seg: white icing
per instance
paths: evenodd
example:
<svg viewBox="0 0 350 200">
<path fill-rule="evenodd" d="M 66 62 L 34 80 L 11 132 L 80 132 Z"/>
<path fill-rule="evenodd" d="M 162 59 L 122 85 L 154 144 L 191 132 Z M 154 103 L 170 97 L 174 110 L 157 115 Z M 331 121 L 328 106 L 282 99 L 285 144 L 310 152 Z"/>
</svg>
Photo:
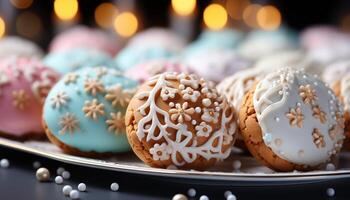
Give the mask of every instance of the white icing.
<svg viewBox="0 0 350 200">
<path fill-rule="evenodd" d="M 329 88 L 326 87 L 324 83 L 313 76 L 300 71 L 296 71 L 288 68 L 272 73 L 258 83 L 253 98 L 254 106 L 259 124 L 263 133 L 263 139 L 266 145 L 271 148 L 273 152 L 282 158 L 293 163 L 303 165 L 314 166 L 326 162 L 331 156 L 339 151 L 343 138 L 342 119 L 336 120 L 336 113 L 342 115 L 342 110 L 340 105 L 333 93 L 329 93 Z M 299 112 L 300 116 L 297 121 L 292 115 Z M 323 113 L 315 114 L 315 108 L 319 108 Z M 307 93 L 301 88 L 310 89 Z M 317 86 L 313 85 L 314 81 L 318 83 Z M 330 127 L 334 127 L 333 131 L 330 131 Z M 277 116 L 280 121 L 275 121 Z M 296 109 L 300 106 L 300 112 Z M 326 119 L 321 121 L 322 116 Z M 282 90 L 282 95 L 278 94 Z"/>
<path fill-rule="evenodd" d="M 221 113 L 217 112 L 212 108 L 207 108 L 193 107 L 187 102 L 181 104 L 176 102 L 175 108 L 171 108 L 168 112 L 160 108 L 156 103 L 157 94 L 162 90 L 177 91 L 176 95 L 180 94 L 179 89 L 170 81 L 177 81 L 188 87 L 199 92 L 200 87 L 206 87 L 205 91 L 209 93 L 216 93 L 215 89 L 193 75 L 170 73 L 165 73 L 154 77 L 149 81 L 149 85 L 153 86 L 152 90 L 148 91 L 142 91 L 134 96 L 139 99 L 146 99 L 144 104 L 137 109 L 144 117 L 138 122 L 137 135 L 139 140 L 145 139 L 147 142 L 152 140 L 158 142 L 149 150 L 154 160 L 164 160 L 171 159 L 174 165 L 181 166 L 187 163 L 191 163 L 201 156 L 208 160 L 213 158 L 218 160 L 225 159 L 230 153 L 230 148 L 223 152 L 223 144 L 229 144 L 233 139 L 233 135 L 236 130 L 236 123 L 232 122 L 234 111 L 228 117 L 226 113 L 230 108 L 226 101 L 222 101 L 220 97 L 214 100 L 219 102 L 223 109 Z M 201 115 L 203 121 L 191 121 L 191 116 L 196 113 Z M 193 124 L 196 124 L 194 133 L 189 130 L 185 121 L 189 121 Z M 168 129 L 172 129 L 176 131 L 175 140 L 169 137 Z M 207 137 L 205 144 L 198 144 L 196 137 Z M 209 122 L 220 123 L 220 128 L 217 130 L 211 130 L 213 129 Z M 157 116 L 161 116 L 163 123 L 161 121 Z M 182 160 L 177 159 L 181 155 Z"/>
<path fill-rule="evenodd" d="M 341 61 L 335 62 L 335 63 L 328 66 L 324 71 L 322 75 L 323 80 L 333 88 L 336 83 L 341 79 L 348 74 L 350 74 L 350 60 L 343 60 Z"/>
<path fill-rule="evenodd" d="M 340 90 L 340 95 L 342 98 L 342 99 L 344 106 L 345 111 L 349 112 L 350 110 L 350 74 L 349 74 L 345 76 L 341 79 Z"/>
</svg>

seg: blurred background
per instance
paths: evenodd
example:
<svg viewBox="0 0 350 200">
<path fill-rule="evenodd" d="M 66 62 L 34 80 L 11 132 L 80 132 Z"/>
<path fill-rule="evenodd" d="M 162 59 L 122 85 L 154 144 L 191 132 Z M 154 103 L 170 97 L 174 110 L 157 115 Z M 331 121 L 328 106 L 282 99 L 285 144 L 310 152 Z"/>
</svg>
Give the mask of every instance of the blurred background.
<svg viewBox="0 0 350 200">
<path fill-rule="evenodd" d="M 99 27 L 111 32 L 122 41 L 126 41 L 136 33 L 149 27 L 157 26 L 168 27 L 190 40 L 196 37 L 204 27 L 215 30 L 227 27 L 232 27 L 243 30 L 259 29 L 268 30 L 274 30 L 283 25 L 299 31 L 311 25 L 322 24 L 329 24 L 337 26 L 345 31 L 350 30 L 350 1 L 346 0 L 329 1 L 304 1 L 282 0 L 223 0 L 219 1 L 201 0 L 154 0 L 150 1 L 142 0 L 116 0 L 112 1 L 90 0 L 1 0 L 0 4 L 0 38 L 6 35 L 17 35 L 34 41 L 45 49 L 54 35 L 77 24 L 83 24 L 94 27 Z"/>
</svg>

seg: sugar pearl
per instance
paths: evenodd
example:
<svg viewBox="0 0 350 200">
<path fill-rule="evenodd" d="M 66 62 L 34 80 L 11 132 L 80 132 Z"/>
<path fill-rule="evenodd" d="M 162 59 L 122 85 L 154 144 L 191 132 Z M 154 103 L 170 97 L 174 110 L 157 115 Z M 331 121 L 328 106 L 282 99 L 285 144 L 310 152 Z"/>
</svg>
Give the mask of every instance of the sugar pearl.
<svg viewBox="0 0 350 200">
<path fill-rule="evenodd" d="M 69 194 L 69 197 L 72 199 L 79 199 L 79 192 L 76 190 L 71 190 Z"/>
<path fill-rule="evenodd" d="M 209 200 L 209 197 L 205 195 L 201 195 L 203 196 L 200 196 L 199 200 Z"/>
<path fill-rule="evenodd" d="M 0 166 L 3 168 L 8 168 L 10 164 L 9 160 L 7 159 L 1 159 L 0 162 Z"/>
<path fill-rule="evenodd" d="M 42 181 L 48 181 L 50 178 L 50 173 L 48 169 L 46 168 L 39 168 L 36 172 L 36 176 L 37 180 L 44 182 Z"/>
<path fill-rule="evenodd" d="M 55 183 L 58 184 L 62 184 L 63 182 L 63 178 L 60 176 L 56 176 L 55 179 Z"/>
<path fill-rule="evenodd" d="M 63 175 L 61 174 L 66 170 L 62 167 L 59 167 L 56 172 L 58 176 L 59 175 Z"/>
<path fill-rule="evenodd" d="M 237 160 L 233 161 L 233 167 L 235 170 L 239 170 L 241 167 L 241 161 L 240 160 Z"/>
<path fill-rule="evenodd" d="M 212 103 L 210 99 L 206 98 L 202 100 L 202 104 L 207 107 L 209 107 L 211 104 Z"/>
<path fill-rule="evenodd" d="M 119 189 L 119 184 L 117 183 L 112 183 L 110 187 L 111 190 L 114 191 L 118 191 Z"/>
<path fill-rule="evenodd" d="M 231 196 L 232 192 L 228 190 L 229 191 L 225 191 L 224 195 L 226 199 L 230 194 Z"/>
<path fill-rule="evenodd" d="M 190 197 L 195 197 L 196 195 L 196 190 L 194 188 L 190 188 L 187 192 L 187 195 Z"/>
<path fill-rule="evenodd" d="M 172 200 L 188 200 L 188 199 L 185 195 L 181 194 L 177 194 L 173 196 Z"/>
<path fill-rule="evenodd" d="M 78 190 L 82 192 L 86 191 L 86 184 L 82 183 L 81 183 L 79 184 L 78 185 Z"/>
<path fill-rule="evenodd" d="M 65 171 L 62 173 L 62 177 L 65 179 L 69 179 L 70 177 L 71 176 L 69 171 Z"/>
<path fill-rule="evenodd" d="M 332 188 L 328 188 L 326 192 L 329 197 L 331 197 L 335 196 L 335 190 Z"/>
<path fill-rule="evenodd" d="M 67 196 L 69 195 L 72 190 L 72 187 L 69 185 L 65 185 L 62 189 L 63 194 Z"/>
<path fill-rule="evenodd" d="M 33 162 L 33 167 L 34 169 L 38 169 L 41 165 L 42 164 L 38 161 L 34 161 L 36 162 Z"/>
<path fill-rule="evenodd" d="M 229 200 L 237 200 L 236 196 L 232 194 L 231 194 L 229 195 L 228 195 L 226 199 Z"/>
<path fill-rule="evenodd" d="M 335 169 L 336 168 L 334 164 L 330 163 L 329 162 L 326 166 L 326 170 L 329 171 L 334 171 Z"/>
</svg>

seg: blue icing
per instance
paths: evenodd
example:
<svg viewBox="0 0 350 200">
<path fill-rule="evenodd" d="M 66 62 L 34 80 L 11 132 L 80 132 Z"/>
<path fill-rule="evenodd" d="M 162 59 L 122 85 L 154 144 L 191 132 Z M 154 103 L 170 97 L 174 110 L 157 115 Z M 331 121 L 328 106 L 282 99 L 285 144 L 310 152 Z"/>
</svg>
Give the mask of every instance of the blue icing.
<svg viewBox="0 0 350 200">
<path fill-rule="evenodd" d="M 95 50 L 79 48 L 75 48 L 77 49 L 73 49 L 66 51 L 58 52 L 54 52 L 47 55 L 43 60 L 44 64 L 62 74 L 65 74 L 85 67 L 102 66 L 110 67 L 115 68 L 115 64 L 112 58 L 108 55 L 104 53 Z"/>
<path fill-rule="evenodd" d="M 43 117 L 51 133 L 60 141 L 79 150 L 88 152 L 92 151 L 101 153 L 108 152 L 115 152 L 113 153 L 129 151 L 130 147 L 126 136 L 125 127 L 122 132 L 115 133 L 114 130 L 110 131 L 108 129 L 108 124 L 106 124 L 106 120 L 111 119 L 110 113 L 122 112 L 122 116 L 124 117 L 126 109 L 126 105 L 122 107 L 119 103 L 113 108 L 112 101 L 105 99 L 106 92 L 99 92 L 94 96 L 84 90 L 85 79 L 98 79 L 103 84 L 106 90 L 118 84 L 122 87 L 124 91 L 136 89 L 138 83 L 119 74 L 118 70 L 103 68 L 108 71 L 104 75 L 98 78 L 97 71 L 102 68 L 85 68 L 66 75 L 52 88 L 44 104 Z M 85 116 L 83 109 L 86 101 L 92 102 L 94 98 L 97 99 L 99 103 L 103 103 L 105 114 L 98 117 L 96 121 Z M 64 134 L 60 133 L 63 127 L 60 123 L 61 119 L 68 113 L 72 113 L 79 122 L 79 129 L 75 129 L 72 133 L 67 130 Z M 54 107 L 52 99 L 60 92 L 64 92 L 69 98 L 66 104 L 59 107 Z M 79 75 L 75 83 L 66 83 L 67 77 L 72 74 Z"/>
<path fill-rule="evenodd" d="M 156 47 L 140 48 L 129 46 L 131 47 L 127 47 L 120 51 L 118 55 L 116 56 L 115 61 L 117 65 L 120 70 L 125 71 L 131 68 L 140 63 L 155 59 L 172 58 L 177 55 L 176 54 L 175 52 L 165 48 L 161 47 Z"/>
<path fill-rule="evenodd" d="M 259 30 L 253 31 L 247 36 L 247 40 L 265 40 L 266 38 L 270 38 L 277 42 L 282 42 L 286 41 L 291 43 L 292 44 L 296 45 L 298 43 L 299 37 L 298 39 L 298 34 L 294 31 L 284 27 L 281 28 L 274 31 L 267 31 Z"/>
</svg>

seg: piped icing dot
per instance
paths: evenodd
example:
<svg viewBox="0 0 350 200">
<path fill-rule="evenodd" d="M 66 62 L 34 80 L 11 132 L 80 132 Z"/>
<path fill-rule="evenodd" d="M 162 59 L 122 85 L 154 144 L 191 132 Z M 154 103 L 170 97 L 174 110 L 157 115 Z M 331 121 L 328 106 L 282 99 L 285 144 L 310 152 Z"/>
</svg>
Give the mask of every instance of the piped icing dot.
<svg viewBox="0 0 350 200">
<path fill-rule="evenodd" d="M 274 140 L 275 145 L 279 147 L 282 145 L 282 139 L 277 138 L 277 139 Z"/>
<path fill-rule="evenodd" d="M 272 141 L 272 135 L 269 133 L 265 133 L 263 137 L 263 140 L 267 143 L 271 143 Z"/>
</svg>

